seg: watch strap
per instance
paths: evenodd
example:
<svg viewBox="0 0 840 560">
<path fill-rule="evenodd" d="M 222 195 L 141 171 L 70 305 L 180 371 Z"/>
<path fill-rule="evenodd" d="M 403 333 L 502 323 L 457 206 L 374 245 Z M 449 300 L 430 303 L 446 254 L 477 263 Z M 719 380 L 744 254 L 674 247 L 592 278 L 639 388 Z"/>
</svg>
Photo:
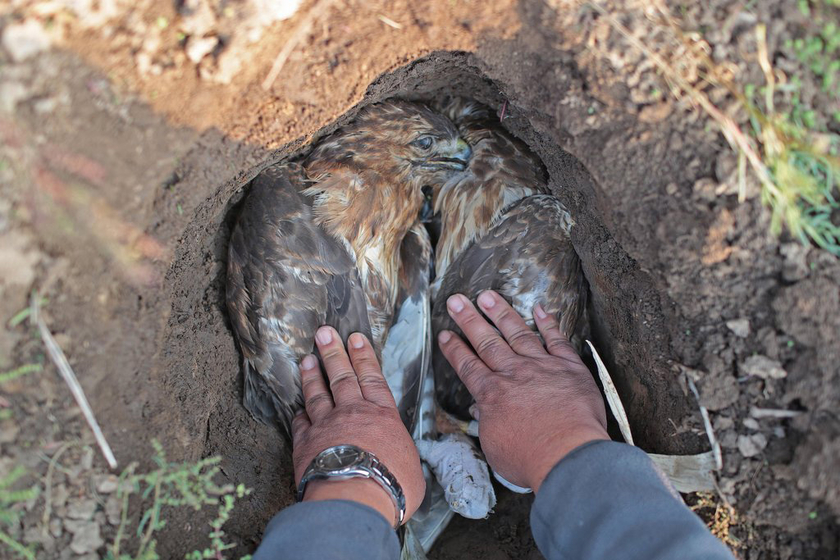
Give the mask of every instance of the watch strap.
<svg viewBox="0 0 840 560">
<path fill-rule="evenodd" d="M 372 479 L 384 489 L 392 500 L 395 506 L 396 512 L 394 528 L 398 528 L 403 523 L 406 513 L 406 504 L 404 492 L 396 478 L 378 458 L 373 453 L 360 450 L 364 460 L 358 465 L 347 471 L 343 470 L 335 472 L 320 470 L 316 465 L 320 456 L 338 447 L 347 447 L 345 446 L 332 446 L 318 454 L 306 469 L 297 488 L 297 494 L 296 498 L 298 502 L 303 500 L 307 483 L 313 480 L 344 480 L 352 478 L 361 478 Z"/>
</svg>

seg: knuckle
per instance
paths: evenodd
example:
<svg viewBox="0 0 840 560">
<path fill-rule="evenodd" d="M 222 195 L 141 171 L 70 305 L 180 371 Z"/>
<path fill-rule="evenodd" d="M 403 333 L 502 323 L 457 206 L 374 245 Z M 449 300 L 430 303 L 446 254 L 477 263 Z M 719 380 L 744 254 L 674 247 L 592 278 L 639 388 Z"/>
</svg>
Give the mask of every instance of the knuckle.
<svg viewBox="0 0 840 560">
<path fill-rule="evenodd" d="M 305 404 L 306 408 L 309 409 L 326 404 L 327 404 L 327 400 L 332 398 L 328 394 L 324 393 L 320 393 L 310 397 L 306 399 Z"/>
<path fill-rule="evenodd" d="M 479 340 L 476 346 L 476 349 L 479 354 L 491 354 L 499 350 L 499 344 L 497 339 L 492 337 L 487 337 Z"/>
<path fill-rule="evenodd" d="M 507 338 L 509 343 L 514 344 L 519 344 L 525 342 L 530 342 L 534 340 L 536 336 L 534 332 L 528 329 L 517 329 L 510 334 Z"/>
<path fill-rule="evenodd" d="M 334 375 L 330 380 L 330 386 L 333 387 L 346 382 L 351 381 L 355 374 L 353 371 L 344 370 Z"/>
</svg>

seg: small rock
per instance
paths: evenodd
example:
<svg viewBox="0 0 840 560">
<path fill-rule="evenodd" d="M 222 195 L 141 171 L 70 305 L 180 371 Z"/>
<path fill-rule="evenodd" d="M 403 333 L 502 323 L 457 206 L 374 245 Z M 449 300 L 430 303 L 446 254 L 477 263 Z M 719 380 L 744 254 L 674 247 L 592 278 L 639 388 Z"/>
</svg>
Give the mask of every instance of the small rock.
<svg viewBox="0 0 840 560">
<path fill-rule="evenodd" d="M 98 554 L 94 553 L 89 553 L 81 556 L 77 556 L 74 560 L 100 560 L 100 556 Z"/>
<path fill-rule="evenodd" d="M 746 375 L 758 377 L 764 379 L 781 379 L 786 377 L 787 373 L 778 361 L 774 360 L 762 355 L 753 355 L 746 359 L 739 367 L 741 372 Z"/>
<path fill-rule="evenodd" d="M 52 499 L 53 509 L 56 511 L 64 509 L 68 499 L 69 493 L 65 484 L 58 484 L 53 487 L 52 494 Z"/>
<path fill-rule="evenodd" d="M 52 536 L 57 539 L 63 534 L 63 528 L 61 519 L 57 518 L 52 518 L 49 523 L 49 531 Z"/>
<path fill-rule="evenodd" d="M 55 110 L 58 104 L 57 98 L 53 97 L 48 97 L 39 99 L 34 102 L 33 107 L 36 113 L 42 114 L 46 114 L 51 113 Z"/>
<path fill-rule="evenodd" d="M 94 477 L 96 490 L 101 494 L 110 494 L 117 490 L 119 482 L 117 475 L 107 474 L 103 475 L 98 475 Z"/>
<path fill-rule="evenodd" d="M 701 381 L 698 388 L 701 396 L 701 404 L 711 411 L 721 410 L 737 402 L 740 392 L 736 379 L 731 375 L 724 373 L 716 375 L 710 375 Z"/>
<path fill-rule="evenodd" d="M 726 322 L 726 326 L 737 336 L 741 338 L 746 338 L 750 333 L 750 321 L 746 318 L 739 318 L 741 319 L 731 320 Z"/>
<path fill-rule="evenodd" d="M 794 282 L 801 280 L 807 277 L 810 272 L 807 261 L 807 256 L 809 252 L 809 248 L 799 243 L 785 243 L 780 246 L 780 252 L 784 259 L 783 263 L 782 276 L 785 281 Z"/>
<path fill-rule="evenodd" d="M 748 458 L 758 455 L 767 445 L 767 438 L 761 433 L 748 436 L 742 435 L 738 437 L 737 446 L 741 455 Z"/>
<path fill-rule="evenodd" d="M 94 450 L 90 447 L 85 447 L 79 462 L 79 466 L 83 471 L 87 471 L 91 469 L 93 465 L 94 455 Z"/>
<path fill-rule="evenodd" d="M 120 499 L 118 499 L 117 494 L 111 494 L 105 504 L 105 512 L 109 524 L 116 526 L 121 522 L 121 516 L 122 504 Z"/>
<path fill-rule="evenodd" d="M 719 415 L 714 419 L 713 423 L 715 431 L 723 431 L 733 427 L 734 421 L 731 417 Z"/>
<path fill-rule="evenodd" d="M 187 56 L 194 64 L 198 64 L 203 58 L 214 50 L 219 42 L 217 37 L 211 37 L 199 38 L 191 37 L 188 41 L 186 48 L 186 52 Z"/>
<path fill-rule="evenodd" d="M 760 429 L 760 426 L 758 422 L 753 418 L 748 418 L 744 419 L 743 424 L 748 429 L 756 431 Z"/>
<path fill-rule="evenodd" d="M 693 190 L 696 195 L 702 199 L 709 201 L 713 201 L 717 196 L 716 190 L 717 191 L 718 184 L 714 179 L 708 178 L 702 178 L 695 182 L 693 186 Z"/>
<path fill-rule="evenodd" d="M 0 82 L 0 112 L 7 113 L 12 113 L 15 111 L 17 104 L 28 96 L 28 92 L 26 88 L 22 83 L 16 81 Z"/>
<path fill-rule="evenodd" d="M 79 520 L 90 520 L 97 508 L 97 502 L 93 499 L 90 498 L 86 499 L 76 499 L 69 501 L 67 508 L 67 518 Z"/>
<path fill-rule="evenodd" d="M 9 54 L 14 62 L 21 62 L 38 54 L 48 49 L 51 43 L 50 39 L 43 27 L 39 22 L 33 19 L 29 19 L 21 23 L 7 25 L 4 30 L 2 38 L 2 45 Z"/>
<path fill-rule="evenodd" d="M 81 521 L 65 520 L 65 528 L 73 534 L 73 539 L 70 545 L 70 549 L 78 555 L 94 552 L 105 543 L 101 537 L 99 525 L 92 521 Z"/>
</svg>

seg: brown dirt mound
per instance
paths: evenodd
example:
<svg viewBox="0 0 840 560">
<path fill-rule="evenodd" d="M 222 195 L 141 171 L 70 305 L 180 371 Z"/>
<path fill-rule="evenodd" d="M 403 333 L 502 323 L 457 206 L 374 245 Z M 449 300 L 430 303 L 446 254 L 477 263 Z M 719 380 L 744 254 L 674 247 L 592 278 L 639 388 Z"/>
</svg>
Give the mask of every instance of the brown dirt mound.
<svg viewBox="0 0 840 560">
<path fill-rule="evenodd" d="M 667 91 L 659 78 L 636 71 L 641 64 L 612 35 L 600 36 L 601 22 L 590 12 L 528 0 L 482 5 L 426 2 L 370 3 L 361 15 L 341 2 L 314 29 L 268 93 L 258 85 L 301 13 L 263 38 L 239 81 L 213 86 L 177 52 L 184 49 L 173 27 L 162 31 L 159 79 L 125 63 L 137 54 L 132 24 L 153 29 L 159 16 L 177 19 L 170 2 L 145 1 L 107 38 L 92 30 L 69 29 L 64 44 L 110 74 L 111 83 L 72 53 L 52 52 L 10 67 L 3 79 L 24 84 L 31 96 L 20 98 L 15 116 L 0 120 L 3 154 L 14 165 L 0 170 L 0 191 L 12 204 L 0 207 L 0 235 L 20 274 L 1 286 L 3 321 L 23 306 L 32 281 L 49 295 L 48 320 L 74 364 L 119 459 L 147 461 L 149 438 L 158 437 L 174 458 L 191 460 L 219 453 L 225 478 L 255 488 L 225 528 L 245 553 L 254 547 L 269 516 L 292 501 L 290 459 L 278 432 L 253 422 L 241 405 L 240 359 L 226 319 L 223 297 L 226 243 L 233 211 L 249 179 L 266 165 L 295 154 L 352 117 L 364 105 L 395 96 L 424 99 L 446 93 L 466 94 L 499 109 L 507 101 L 505 124 L 546 162 L 555 194 L 568 206 L 577 224 L 572 236 L 592 290 L 593 338 L 615 378 L 641 448 L 659 453 L 690 453 L 703 449 L 705 436 L 684 376 L 695 378 L 725 452 L 719 492 L 738 513 L 729 533 L 744 558 L 836 557 L 840 497 L 836 466 L 840 453 L 838 342 L 840 264 L 823 253 L 769 237 L 766 213 L 755 195 L 740 204 L 732 188 L 734 159 L 713 127 L 686 104 L 646 93 L 652 83 Z M 7 389 L 28 418 L 2 443 L 4 456 L 24 460 L 43 475 L 46 465 L 31 449 L 53 454 L 57 443 L 86 433 L 63 388 L 47 371 Z M 485 522 L 454 521 L 433 552 L 432 558 L 540 558 L 527 527 L 530 498 L 501 493 L 497 513 Z M 159 539 L 162 558 L 175 558 L 202 545 L 204 535 L 195 518 L 173 516 Z M 40 349 L 24 327 L 8 327 L 8 365 L 35 359 Z M 788 377 L 765 380 L 749 374 L 757 356 L 776 362 Z M 60 533 L 42 541 L 44 558 L 54 558 L 71 537 Z M 753 407 L 802 411 L 793 419 L 755 418 Z M 783 3 L 769 2 L 757 14 L 763 20 L 792 13 Z M 737 24 L 716 40 L 720 46 L 743 42 Z M 380 13 L 403 24 L 399 33 L 376 18 Z M 700 24 L 716 18 L 707 12 L 686 11 Z M 41 518 L 36 507 L 21 527 L 23 533 Z M 736 10 L 723 1 L 718 10 Z"/>
</svg>

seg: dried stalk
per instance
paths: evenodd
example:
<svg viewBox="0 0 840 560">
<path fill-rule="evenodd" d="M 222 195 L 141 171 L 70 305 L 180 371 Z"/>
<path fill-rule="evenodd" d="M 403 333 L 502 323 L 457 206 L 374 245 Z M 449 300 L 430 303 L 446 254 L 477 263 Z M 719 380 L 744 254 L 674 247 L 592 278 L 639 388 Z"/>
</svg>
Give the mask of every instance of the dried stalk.
<svg viewBox="0 0 840 560">
<path fill-rule="evenodd" d="M 34 293 L 31 299 L 32 313 L 32 321 L 37 325 L 49 356 L 59 371 L 62 377 L 69 387 L 88 424 L 93 432 L 95 439 L 111 469 L 116 469 L 118 465 L 113 453 L 103 434 L 80 384 L 65 355 L 57 343 L 40 315 L 40 298 Z"/>
<path fill-rule="evenodd" d="M 316 3 L 304 17 L 297 28 L 278 54 L 274 61 L 269 73 L 262 84 L 262 88 L 266 91 L 270 90 L 294 50 L 310 31 L 316 21 L 332 4 L 334 0 L 318 0 Z"/>
</svg>

